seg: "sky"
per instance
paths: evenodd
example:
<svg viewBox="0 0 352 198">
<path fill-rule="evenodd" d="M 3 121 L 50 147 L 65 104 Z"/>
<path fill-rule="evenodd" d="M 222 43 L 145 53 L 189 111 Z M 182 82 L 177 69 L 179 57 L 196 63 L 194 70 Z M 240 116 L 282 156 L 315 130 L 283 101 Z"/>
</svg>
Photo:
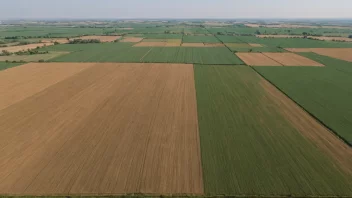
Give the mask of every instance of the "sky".
<svg viewBox="0 0 352 198">
<path fill-rule="evenodd" d="M 123 18 L 352 18 L 352 0 L 0 0 L 0 19 L 11 19 L 16 18 L 27 19 L 44 19 L 71 18 L 75 19 L 92 18 L 114 18 L 118 19 Z"/>
</svg>

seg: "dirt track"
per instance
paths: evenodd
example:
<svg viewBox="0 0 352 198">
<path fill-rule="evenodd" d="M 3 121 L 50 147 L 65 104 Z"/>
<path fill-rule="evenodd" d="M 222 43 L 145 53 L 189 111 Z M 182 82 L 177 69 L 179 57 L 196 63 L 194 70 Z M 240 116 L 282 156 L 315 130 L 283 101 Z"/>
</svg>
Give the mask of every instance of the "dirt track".
<svg viewBox="0 0 352 198">
<path fill-rule="evenodd" d="M 84 70 L 55 84 L 48 79 L 52 85 L 8 107 L 0 110 L 0 194 L 85 194 L 157 193 L 161 194 L 176 193 L 203 194 L 203 185 L 200 159 L 198 127 L 193 70 L 192 65 L 160 64 L 127 64 L 107 63 L 90 66 L 83 66 Z M 2 79 L 4 87 L 11 92 L 7 85 L 11 85 L 15 90 L 18 80 L 33 87 L 38 86 L 39 80 L 45 71 L 32 73 L 32 78 L 24 79 L 16 79 L 12 78 Z M 37 64 L 36 71 L 47 70 L 52 64 Z M 15 69 L 30 69 L 22 66 Z"/>
<path fill-rule="evenodd" d="M 292 53 L 272 53 L 268 52 L 266 53 L 262 53 L 266 56 L 285 66 L 325 66 L 322 64 L 305 57 Z"/>
<path fill-rule="evenodd" d="M 236 53 L 237 56 L 248 65 L 253 66 L 282 66 L 281 64 L 269 58 L 261 53 Z"/>
</svg>

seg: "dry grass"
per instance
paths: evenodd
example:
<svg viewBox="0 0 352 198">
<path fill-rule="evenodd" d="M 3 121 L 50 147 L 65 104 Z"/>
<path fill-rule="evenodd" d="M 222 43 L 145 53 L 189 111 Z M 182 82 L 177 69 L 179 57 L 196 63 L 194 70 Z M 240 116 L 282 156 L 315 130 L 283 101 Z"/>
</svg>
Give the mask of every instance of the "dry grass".
<svg viewBox="0 0 352 198">
<path fill-rule="evenodd" d="M 119 41 L 122 42 L 126 42 L 137 43 L 143 40 L 143 38 L 135 37 L 125 37 L 121 40 Z"/>
<path fill-rule="evenodd" d="M 262 53 L 266 56 L 285 66 L 325 66 L 322 64 L 305 57 L 292 53 L 272 53 L 268 52 L 266 53 Z"/>
<path fill-rule="evenodd" d="M 293 52 L 313 52 L 321 55 L 328 56 L 334 58 L 343 60 L 347 61 L 352 62 L 352 48 L 287 48 L 286 50 Z"/>
<path fill-rule="evenodd" d="M 247 48 L 251 47 L 249 44 L 245 43 L 225 43 L 226 46 L 236 48 Z"/>
<path fill-rule="evenodd" d="M 5 50 L 11 52 L 16 52 L 24 50 L 33 49 L 34 49 L 38 47 L 42 47 L 47 46 L 54 45 L 54 43 L 35 43 L 37 44 L 32 44 L 17 46 L 13 46 L 0 48 L 0 51 Z"/>
<path fill-rule="evenodd" d="M 263 47 L 263 45 L 262 44 L 250 43 L 248 44 L 252 47 Z"/>
<path fill-rule="evenodd" d="M 283 65 L 279 63 L 262 54 L 263 53 L 236 53 L 237 56 L 248 65 L 253 66 L 281 66 Z"/>
<path fill-rule="evenodd" d="M 93 39 L 100 40 L 102 42 L 112 42 L 122 37 L 120 36 L 83 36 L 78 38 L 79 39 L 88 40 Z"/>
</svg>

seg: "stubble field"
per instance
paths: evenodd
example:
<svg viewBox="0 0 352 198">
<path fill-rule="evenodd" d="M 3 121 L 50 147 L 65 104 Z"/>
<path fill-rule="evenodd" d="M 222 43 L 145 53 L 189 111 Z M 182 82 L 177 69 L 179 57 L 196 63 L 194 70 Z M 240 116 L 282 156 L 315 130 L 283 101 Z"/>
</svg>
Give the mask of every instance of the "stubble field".
<svg viewBox="0 0 352 198">
<path fill-rule="evenodd" d="M 32 64 L 8 70 L 0 74 L 3 88 L 0 115 L 0 140 L 1 144 L 0 173 L 2 180 L 0 184 L 0 194 L 123 194 L 127 193 L 170 194 L 186 193 L 191 194 L 202 194 L 203 191 L 195 91 L 192 65 L 158 64 L 97 64 L 91 63 L 79 64 L 72 65 L 58 64 Z M 24 78 L 12 78 L 21 74 Z M 9 100 L 16 96 L 17 100 Z M 35 91 L 29 87 L 36 87 Z"/>
</svg>

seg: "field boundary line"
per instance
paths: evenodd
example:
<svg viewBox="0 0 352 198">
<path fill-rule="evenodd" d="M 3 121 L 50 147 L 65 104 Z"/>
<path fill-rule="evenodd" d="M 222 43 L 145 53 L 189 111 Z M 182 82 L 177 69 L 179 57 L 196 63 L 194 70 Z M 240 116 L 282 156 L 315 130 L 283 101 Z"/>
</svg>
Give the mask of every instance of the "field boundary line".
<svg viewBox="0 0 352 198">
<path fill-rule="evenodd" d="M 234 52 L 221 40 L 214 34 L 214 37 L 216 37 L 229 51 L 243 63 L 243 65 L 248 66 L 250 65 L 248 65 L 240 58 L 234 53 L 236 52 Z M 206 30 L 209 32 L 209 31 L 207 28 Z"/>
<path fill-rule="evenodd" d="M 282 62 L 277 61 L 270 57 L 266 55 L 262 52 L 260 52 L 261 54 L 270 59 L 274 61 L 275 62 L 276 62 L 282 66 L 286 66 L 281 63 Z"/>
<path fill-rule="evenodd" d="M 144 57 L 148 55 L 153 48 L 152 46 L 149 51 L 142 57 L 140 58 L 140 62 L 143 62 L 141 61 L 145 58 Z"/>
<path fill-rule="evenodd" d="M 274 83 L 258 72 L 251 66 L 250 66 L 254 71 L 264 79 L 267 81 L 282 93 L 292 101 L 299 107 L 304 111 L 310 115 L 312 117 L 320 124 L 324 127 L 339 139 L 349 146 L 351 149 L 352 147 L 352 143 L 349 142 L 343 138 L 334 130 L 330 127 L 328 126 L 318 118 L 306 109 L 300 104 L 293 99 L 281 89 L 277 86 Z"/>
</svg>

